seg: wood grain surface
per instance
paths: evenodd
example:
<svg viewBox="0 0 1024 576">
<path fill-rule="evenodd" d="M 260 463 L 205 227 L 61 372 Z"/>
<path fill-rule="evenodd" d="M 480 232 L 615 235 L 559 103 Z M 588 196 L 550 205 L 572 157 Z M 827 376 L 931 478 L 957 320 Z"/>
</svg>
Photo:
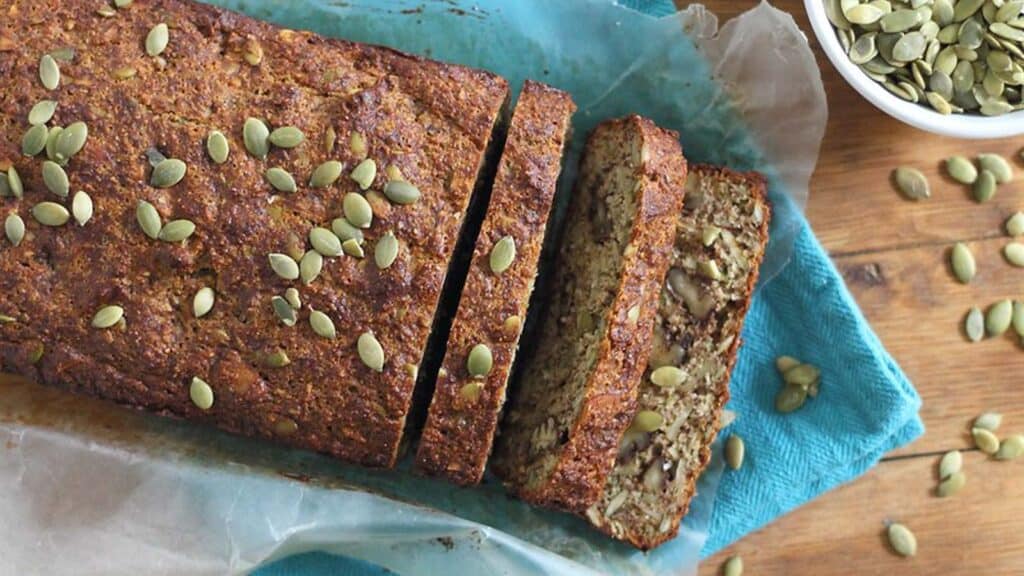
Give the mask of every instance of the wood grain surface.
<svg viewBox="0 0 1024 576">
<path fill-rule="evenodd" d="M 992 409 L 1004 414 L 1003 433 L 1024 432 L 1024 347 L 1011 336 L 969 344 L 962 333 L 963 318 L 971 306 L 985 307 L 1002 298 L 1024 298 L 1024 270 L 1011 267 L 1000 254 L 1008 240 L 1002 228 L 1005 219 L 1024 207 L 1024 165 L 1018 157 L 1024 138 L 977 142 L 937 136 L 906 126 L 875 109 L 843 81 L 816 44 L 800 0 L 775 0 L 774 5 L 791 13 L 808 36 L 819 62 L 829 101 L 830 119 L 813 182 L 807 216 L 878 335 L 923 396 L 926 436 L 895 452 L 867 475 L 822 497 L 744 539 L 703 563 L 701 576 L 719 575 L 725 558 L 737 554 L 744 558 L 746 575 L 1024 575 L 1024 460 L 1008 463 L 991 461 L 972 448 L 968 425 L 978 413 Z M 977 205 L 965 188 L 944 176 L 940 161 L 953 154 L 972 156 L 981 152 L 998 152 L 1012 158 L 1018 176 L 989 203 Z M 954 497 L 942 500 L 934 495 L 937 460 L 942 451 L 965 448 L 966 488 Z M 904 200 L 891 186 L 890 171 L 903 164 L 919 167 L 930 179 L 933 198 L 917 203 Z M 949 270 L 948 251 L 955 241 L 968 242 L 978 261 L 978 276 L 969 286 L 956 283 Z M 885 520 L 902 521 L 915 532 L 920 546 L 917 557 L 904 560 L 890 551 L 884 536 Z M 755 0 L 708 0 L 704 3 L 724 20 L 756 5 Z"/>
</svg>

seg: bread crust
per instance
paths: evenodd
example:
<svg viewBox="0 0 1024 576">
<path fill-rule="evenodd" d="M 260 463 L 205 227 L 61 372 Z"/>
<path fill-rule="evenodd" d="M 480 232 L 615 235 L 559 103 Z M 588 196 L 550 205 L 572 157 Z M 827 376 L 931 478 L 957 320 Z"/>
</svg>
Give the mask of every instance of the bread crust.
<svg viewBox="0 0 1024 576">
<path fill-rule="evenodd" d="M 283 29 L 231 12 L 183 0 L 138 0 L 109 19 L 96 14 L 99 3 L 47 0 L 13 0 L 0 9 L 0 72 L 13 83 L 0 97 L 0 169 L 15 165 L 25 184 L 25 199 L 0 198 L 0 214 L 19 213 L 29 230 L 21 246 L 0 248 L 0 312 L 16 319 L 0 325 L 0 370 L 137 408 L 212 424 L 230 432 L 268 438 L 370 466 L 389 467 L 395 463 L 419 365 L 450 260 L 491 135 L 508 92 L 505 80 L 491 73 L 432 61 L 392 50 Z M 28 110 L 42 98 L 59 101 L 51 126 L 84 121 L 90 126 L 87 144 L 65 167 L 74 191 L 85 190 L 95 202 L 95 216 L 84 226 L 43 227 L 30 217 L 30 207 L 43 200 L 71 204 L 47 192 L 40 176 L 41 157 L 24 157 L 19 146 Z M 267 264 L 271 251 L 302 255 L 311 226 L 327 226 L 342 213 L 341 196 L 360 190 L 348 174 L 364 156 L 349 141 L 359 131 L 380 170 L 366 197 L 374 209 L 374 223 L 366 231 L 365 258 L 327 258 L 321 276 L 308 286 L 278 278 Z M 304 131 L 307 140 L 294 149 L 274 148 L 264 161 L 245 153 L 241 125 L 252 115 L 275 127 L 293 125 Z M 165 222 L 184 217 L 196 223 L 196 233 L 183 244 L 148 239 L 135 222 L 137 201 L 154 203 Z M 149 147 L 188 163 L 186 178 L 171 189 L 149 187 L 151 168 L 144 154 Z M 394 164 L 423 194 L 417 203 L 403 207 L 384 199 L 385 167 Z M 62 80 L 57 90 L 46 90 L 38 80 L 40 56 L 61 47 L 74 48 L 73 61 L 60 63 Z M 270 307 L 270 297 L 298 287 L 303 305 L 295 327 L 283 327 Z M 387 355 L 381 372 L 366 367 L 356 352 L 356 338 L 372 330 Z M 330 188 L 306 187 L 312 170 L 327 159 L 345 162 L 343 176 Z M 399 256 L 388 269 L 375 266 L 372 248 L 388 230 L 400 240 Z M 125 324 L 104 331 L 89 326 L 94 312 L 108 303 L 125 307 Z M 226 164 L 214 164 L 204 150 L 206 137 L 214 128 L 226 134 L 232 151 Z M 263 173 L 275 165 L 289 170 L 300 186 L 296 194 L 275 193 Z M 160 21 L 170 26 L 170 43 L 158 59 L 143 50 L 147 32 Z M 335 340 L 317 337 L 307 323 L 310 307 L 329 315 L 339 330 Z M 213 387 L 215 403 L 203 411 L 189 400 L 191 378 L 200 377 Z M 209 315 L 192 317 L 192 294 L 207 285 L 218 295 Z M 284 349 L 292 363 L 282 368 L 267 367 L 266 356 Z M 324 137 L 329 126 L 337 133 L 329 150 Z"/>
<path fill-rule="evenodd" d="M 505 388 L 517 350 L 560 172 L 563 150 L 567 142 L 571 117 L 576 108 L 569 94 L 530 80 L 525 83 L 514 111 L 487 210 L 449 337 L 446 351 L 416 455 L 416 467 L 420 472 L 442 477 L 461 485 L 478 484 L 483 474 L 505 397 Z M 466 367 L 468 353 L 477 343 L 489 347 L 493 357 L 493 368 L 484 378 L 472 378 Z M 508 235 L 514 239 L 516 256 L 510 268 L 497 275 L 490 269 L 490 255 L 496 243 Z"/>
</svg>

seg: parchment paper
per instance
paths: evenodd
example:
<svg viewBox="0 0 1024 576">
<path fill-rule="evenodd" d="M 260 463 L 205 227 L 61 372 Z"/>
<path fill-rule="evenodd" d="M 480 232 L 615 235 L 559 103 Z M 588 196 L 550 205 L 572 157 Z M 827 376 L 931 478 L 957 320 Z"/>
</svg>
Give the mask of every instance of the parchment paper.
<svg viewBox="0 0 1024 576">
<path fill-rule="evenodd" d="M 346 466 L 322 457 L 237 438 L 183 423 L 143 415 L 0 376 L 0 574 L 238 574 L 285 555 L 311 550 L 341 553 L 375 562 L 404 575 L 443 573 L 527 574 L 538 573 L 694 574 L 722 467 L 717 457 L 699 484 L 699 492 L 678 539 L 646 555 L 593 533 L 577 518 L 534 509 L 509 498 L 493 480 L 476 490 L 459 489 L 411 475 L 406 464 L 398 473 L 374 473 Z M 681 132 L 687 158 L 767 172 L 775 210 L 769 254 L 761 277 L 764 282 L 785 265 L 825 125 L 826 107 L 818 70 L 802 35 L 789 17 L 764 4 L 717 30 L 716 18 L 697 5 L 680 15 L 657 20 L 599 0 L 356 1 L 218 0 L 219 4 L 292 27 L 381 44 L 494 70 L 518 85 L 529 76 L 571 91 L 579 106 L 573 155 L 589 129 L 601 119 L 637 111 Z M 573 177 L 575 158 L 569 160 L 566 181 Z"/>
</svg>

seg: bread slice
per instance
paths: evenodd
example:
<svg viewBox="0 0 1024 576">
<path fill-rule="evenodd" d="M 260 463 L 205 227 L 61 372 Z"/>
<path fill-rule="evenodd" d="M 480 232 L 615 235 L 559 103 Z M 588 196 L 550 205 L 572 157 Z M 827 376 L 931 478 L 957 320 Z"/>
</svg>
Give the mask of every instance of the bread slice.
<svg viewBox="0 0 1024 576">
<path fill-rule="evenodd" d="M 710 447 L 718 432 L 721 409 L 729 397 L 728 380 L 739 348 L 741 331 L 768 238 L 770 208 L 766 199 L 764 179 L 757 173 L 742 174 L 715 167 L 695 166 L 688 177 L 685 209 L 677 224 L 672 263 L 660 300 L 654 331 L 654 343 L 649 365 L 640 384 L 637 419 L 620 442 L 617 461 L 600 498 L 584 515 L 600 530 L 646 550 L 674 537 L 695 493 L 695 482 L 710 459 Z M 653 370 L 666 366 L 680 368 L 677 381 L 672 381 L 670 370 L 663 370 L 652 380 Z"/>
<path fill-rule="evenodd" d="M 512 491 L 527 501 L 581 513 L 598 499 L 607 474 L 611 470 L 621 435 L 632 420 L 639 382 L 648 354 L 658 296 L 669 263 L 675 222 L 682 207 L 686 165 L 676 134 L 637 116 L 601 123 L 589 137 L 566 220 L 566 229 L 556 264 L 549 311 L 545 312 L 535 352 L 528 360 L 500 437 L 495 470 Z"/>
<path fill-rule="evenodd" d="M 395 464 L 416 378 L 449 266 L 485 156 L 508 93 L 506 81 L 490 73 L 428 60 L 391 50 L 284 29 L 214 7 L 180 0 L 140 0 L 106 18 L 96 12 L 108 2 L 38 0 L 6 3 L 0 35 L 0 67 L 10 79 L 0 103 L 0 170 L 15 169 L 24 182 L 24 198 L 0 197 L 0 220 L 16 212 L 28 229 L 17 247 L 0 237 L 0 313 L 13 320 L 0 322 L 0 370 L 137 408 L 211 424 L 232 432 L 272 439 L 379 468 Z M 41 176 L 46 151 L 29 158 L 19 149 L 29 110 L 42 99 L 59 101 L 51 127 L 86 122 L 89 138 L 64 167 L 73 193 L 82 190 L 92 198 L 96 211 L 87 223 L 48 227 L 32 217 L 33 206 L 52 201 L 71 209 L 71 200 L 48 192 Z M 272 252 L 299 259 L 312 248 L 309 232 L 352 234 L 342 226 L 345 196 L 373 209 L 372 223 L 361 229 L 362 245 L 338 256 L 328 242 L 320 276 L 308 283 L 277 274 L 268 263 Z M 249 117 L 261 119 L 272 128 L 296 126 L 306 138 L 270 148 L 264 158 L 246 151 L 243 127 Z M 161 241 L 144 234 L 135 216 L 140 200 L 152 204 L 164 222 L 185 218 L 195 224 L 195 234 L 182 241 Z M 156 153 L 184 161 L 188 171 L 169 189 L 150 185 Z M 272 300 L 292 288 L 299 292 L 294 325 L 283 324 Z M 39 71 L 44 55 L 57 51 L 61 80 L 54 90 L 42 84 Z M 158 58 L 146 55 L 146 37 L 158 22 L 169 26 L 169 41 Z M 385 195 L 387 182 L 402 178 L 421 193 L 416 202 L 394 201 Z M 325 186 L 310 186 L 312 173 L 327 160 L 345 165 L 338 178 Z M 214 129 L 225 136 L 231 152 L 222 164 L 212 160 L 205 143 Z M 267 180 L 270 168 L 281 168 L 292 174 L 298 190 L 278 192 Z M 121 306 L 124 320 L 108 327 L 93 327 L 93 316 L 106 306 Z M 206 315 L 195 316 L 192 297 L 205 287 L 213 290 L 216 300 Z M 374 257 L 382 241 L 398 250 L 393 261 Z M 349 174 L 366 158 L 375 161 L 377 170 L 362 169 L 359 183 Z M 320 313 L 332 319 L 336 332 L 325 330 Z M 384 357 L 373 357 L 375 339 Z"/>
<path fill-rule="evenodd" d="M 483 474 L 505 398 L 505 388 L 516 353 L 533 286 L 548 219 L 555 193 L 575 105 L 567 93 L 527 80 L 516 104 L 489 203 L 449 335 L 445 353 L 416 455 L 416 467 L 423 473 L 440 476 L 459 484 L 476 484 Z M 493 360 L 488 373 L 474 377 L 466 368 L 471 350 L 483 345 Z M 511 245 L 515 256 L 507 268 L 492 268 L 492 260 Z M 486 355 L 482 347 L 476 353 Z"/>
</svg>

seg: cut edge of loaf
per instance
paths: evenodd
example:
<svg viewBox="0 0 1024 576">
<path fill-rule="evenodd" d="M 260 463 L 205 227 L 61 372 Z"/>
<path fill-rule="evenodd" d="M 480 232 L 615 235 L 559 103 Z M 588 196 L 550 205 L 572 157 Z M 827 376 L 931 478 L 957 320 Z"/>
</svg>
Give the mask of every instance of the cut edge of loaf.
<svg viewBox="0 0 1024 576">
<path fill-rule="evenodd" d="M 710 459 L 710 448 L 717 435 L 722 407 L 729 400 L 729 378 L 740 344 L 740 336 L 768 239 L 770 213 L 764 177 L 756 173 L 739 173 L 713 166 L 694 166 L 687 181 L 686 207 L 678 224 L 673 260 L 662 294 L 649 363 L 640 386 L 637 413 L 655 411 L 665 422 L 649 433 L 634 422 L 621 440 L 616 467 L 609 477 L 601 499 L 587 510 L 584 516 L 600 530 L 646 551 L 674 537 L 695 493 L 695 483 Z M 662 366 L 679 366 L 687 374 L 677 388 L 662 388 L 651 382 L 651 371 Z"/>
<path fill-rule="evenodd" d="M 552 301 L 543 321 L 536 350 L 526 364 L 503 427 L 493 468 L 510 490 L 528 502 L 581 513 L 599 497 L 607 473 L 611 470 L 620 437 L 634 416 L 637 382 L 645 365 L 661 283 L 667 270 L 675 223 L 682 206 L 686 168 L 677 133 L 660 128 L 648 120 L 635 115 L 600 123 L 587 140 L 554 273 Z"/>
<path fill-rule="evenodd" d="M 432 373 L 437 378 L 416 453 L 416 469 L 424 474 L 440 476 L 460 485 L 477 484 L 483 475 L 504 401 L 507 382 L 518 348 L 522 326 L 533 289 L 539 260 L 571 127 L 571 118 L 576 108 L 569 94 L 538 82 L 526 80 L 513 112 L 486 213 L 479 234 L 448 336 L 441 368 Z M 487 375 L 474 378 L 466 370 L 468 352 L 479 343 L 489 347 L 494 364 Z M 514 239 L 515 257 L 510 267 L 498 274 L 490 269 L 490 258 L 494 245 L 506 235 Z"/>
</svg>

